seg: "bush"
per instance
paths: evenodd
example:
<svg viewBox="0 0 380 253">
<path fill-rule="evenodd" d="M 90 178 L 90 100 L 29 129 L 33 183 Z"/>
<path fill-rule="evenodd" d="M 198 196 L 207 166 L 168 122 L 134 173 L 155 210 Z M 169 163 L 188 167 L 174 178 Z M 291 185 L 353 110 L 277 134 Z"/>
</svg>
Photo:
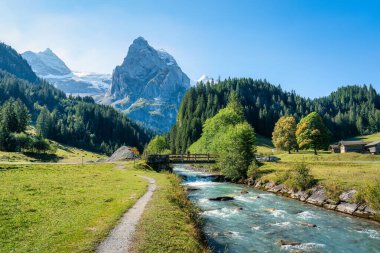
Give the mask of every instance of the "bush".
<svg viewBox="0 0 380 253">
<path fill-rule="evenodd" d="M 364 187 L 356 197 L 356 201 L 364 200 L 370 208 L 374 209 L 375 210 L 380 211 L 380 180 L 378 180 L 370 183 Z"/>
<path fill-rule="evenodd" d="M 257 178 L 259 175 L 259 166 L 257 162 L 256 161 L 252 161 L 252 162 L 249 166 L 247 172 L 247 176 L 253 179 Z"/>
<path fill-rule="evenodd" d="M 306 165 L 306 164 L 302 162 L 295 165 L 295 167 L 290 171 L 289 176 L 288 183 L 289 181 L 290 186 L 299 190 L 305 190 L 312 187 L 315 183 L 315 181 L 314 177 L 310 174 L 310 170 Z"/>
</svg>

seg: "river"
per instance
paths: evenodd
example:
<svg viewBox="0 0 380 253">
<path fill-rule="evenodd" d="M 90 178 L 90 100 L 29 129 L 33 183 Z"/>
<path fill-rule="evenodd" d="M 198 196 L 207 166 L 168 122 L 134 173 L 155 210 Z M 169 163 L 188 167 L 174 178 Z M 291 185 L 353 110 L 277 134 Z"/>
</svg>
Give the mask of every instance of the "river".
<svg viewBox="0 0 380 253">
<path fill-rule="evenodd" d="M 176 165 L 174 169 L 175 174 L 185 176 L 182 183 L 198 190 L 188 192 L 190 200 L 201 209 L 204 222 L 204 233 L 213 252 L 227 252 L 231 253 L 256 252 L 347 252 L 359 253 L 380 252 L 380 226 L 369 221 L 362 219 L 351 217 L 270 193 L 229 183 L 212 182 L 213 177 L 207 177 L 205 173 L 193 171 L 181 165 Z M 230 201 L 210 201 L 209 198 L 214 197 L 226 196 L 226 195 L 235 197 Z M 293 245 L 281 245 L 280 240 L 291 241 Z M 248 194 L 242 194 L 241 190 L 247 190 Z M 311 224 L 317 226 L 312 228 Z"/>
</svg>

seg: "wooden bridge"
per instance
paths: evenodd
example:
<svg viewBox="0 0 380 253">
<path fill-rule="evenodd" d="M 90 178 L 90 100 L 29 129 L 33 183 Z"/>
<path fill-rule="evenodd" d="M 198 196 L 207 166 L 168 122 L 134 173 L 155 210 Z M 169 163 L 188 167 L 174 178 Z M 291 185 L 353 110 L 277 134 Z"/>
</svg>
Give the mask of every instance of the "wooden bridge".
<svg viewBox="0 0 380 253">
<path fill-rule="evenodd" d="M 147 155 L 146 160 L 147 164 L 156 169 L 159 170 L 165 169 L 169 167 L 169 164 L 193 164 L 216 163 L 217 159 L 217 155 L 205 154 L 181 154 L 161 155 L 153 154 L 151 155 Z"/>
</svg>

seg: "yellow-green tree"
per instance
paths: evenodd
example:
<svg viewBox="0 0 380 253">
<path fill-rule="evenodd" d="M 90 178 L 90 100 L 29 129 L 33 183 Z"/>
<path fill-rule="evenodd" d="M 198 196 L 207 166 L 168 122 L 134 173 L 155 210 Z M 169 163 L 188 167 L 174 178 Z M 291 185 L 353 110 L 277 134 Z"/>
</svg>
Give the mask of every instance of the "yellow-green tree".
<svg viewBox="0 0 380 253">
<path fill-rule="evenodd" d="M 315 112 L 312 112 L 305 117 L 301 119 L 297 126 L 296 135 L 297 142 L 298 146 L 302 149 L 313 149 L 316 156 L 317 154 L 317 150 L 326 148 L 328 146 L 330 133 L 324 124 L 323 120 L 319 114 Z"/>
<path fill-rule="evenodd" d="M 170 154 L 169 146 L 165 137 L 163 136 L 158 135 L 152 139 L 147 146 L 145 150 L 145 153 L 150 154 Z"/>
<path fill-rule="evenodd" d="M 291 151 L 291 150 L 297 147 L 296 133 L 296 129 L 297 127 L 295 118 L 291 116 L 283 116 L 276 122 L 272 136 L 272 141 L 276 148 L 281 150 L 285 150 L 289 152 L 290 155 Z"/>
</svg>

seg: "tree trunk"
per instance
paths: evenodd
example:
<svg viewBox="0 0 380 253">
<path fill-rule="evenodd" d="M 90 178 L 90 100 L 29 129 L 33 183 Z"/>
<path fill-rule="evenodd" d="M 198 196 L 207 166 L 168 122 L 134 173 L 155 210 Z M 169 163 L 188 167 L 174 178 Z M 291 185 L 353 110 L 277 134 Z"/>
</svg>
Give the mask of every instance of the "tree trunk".
<svg viewBox="0 0 380 253">
<path fill-rule="evenodd" d="M 314 148 L 314 155 L 317 155 L 317 150 L 318 149 Z"/>
<path fill-rule="evenodd" d="M 291 154 L 291 149 L 288 149 L 288 154 Z"/>
</svg>

